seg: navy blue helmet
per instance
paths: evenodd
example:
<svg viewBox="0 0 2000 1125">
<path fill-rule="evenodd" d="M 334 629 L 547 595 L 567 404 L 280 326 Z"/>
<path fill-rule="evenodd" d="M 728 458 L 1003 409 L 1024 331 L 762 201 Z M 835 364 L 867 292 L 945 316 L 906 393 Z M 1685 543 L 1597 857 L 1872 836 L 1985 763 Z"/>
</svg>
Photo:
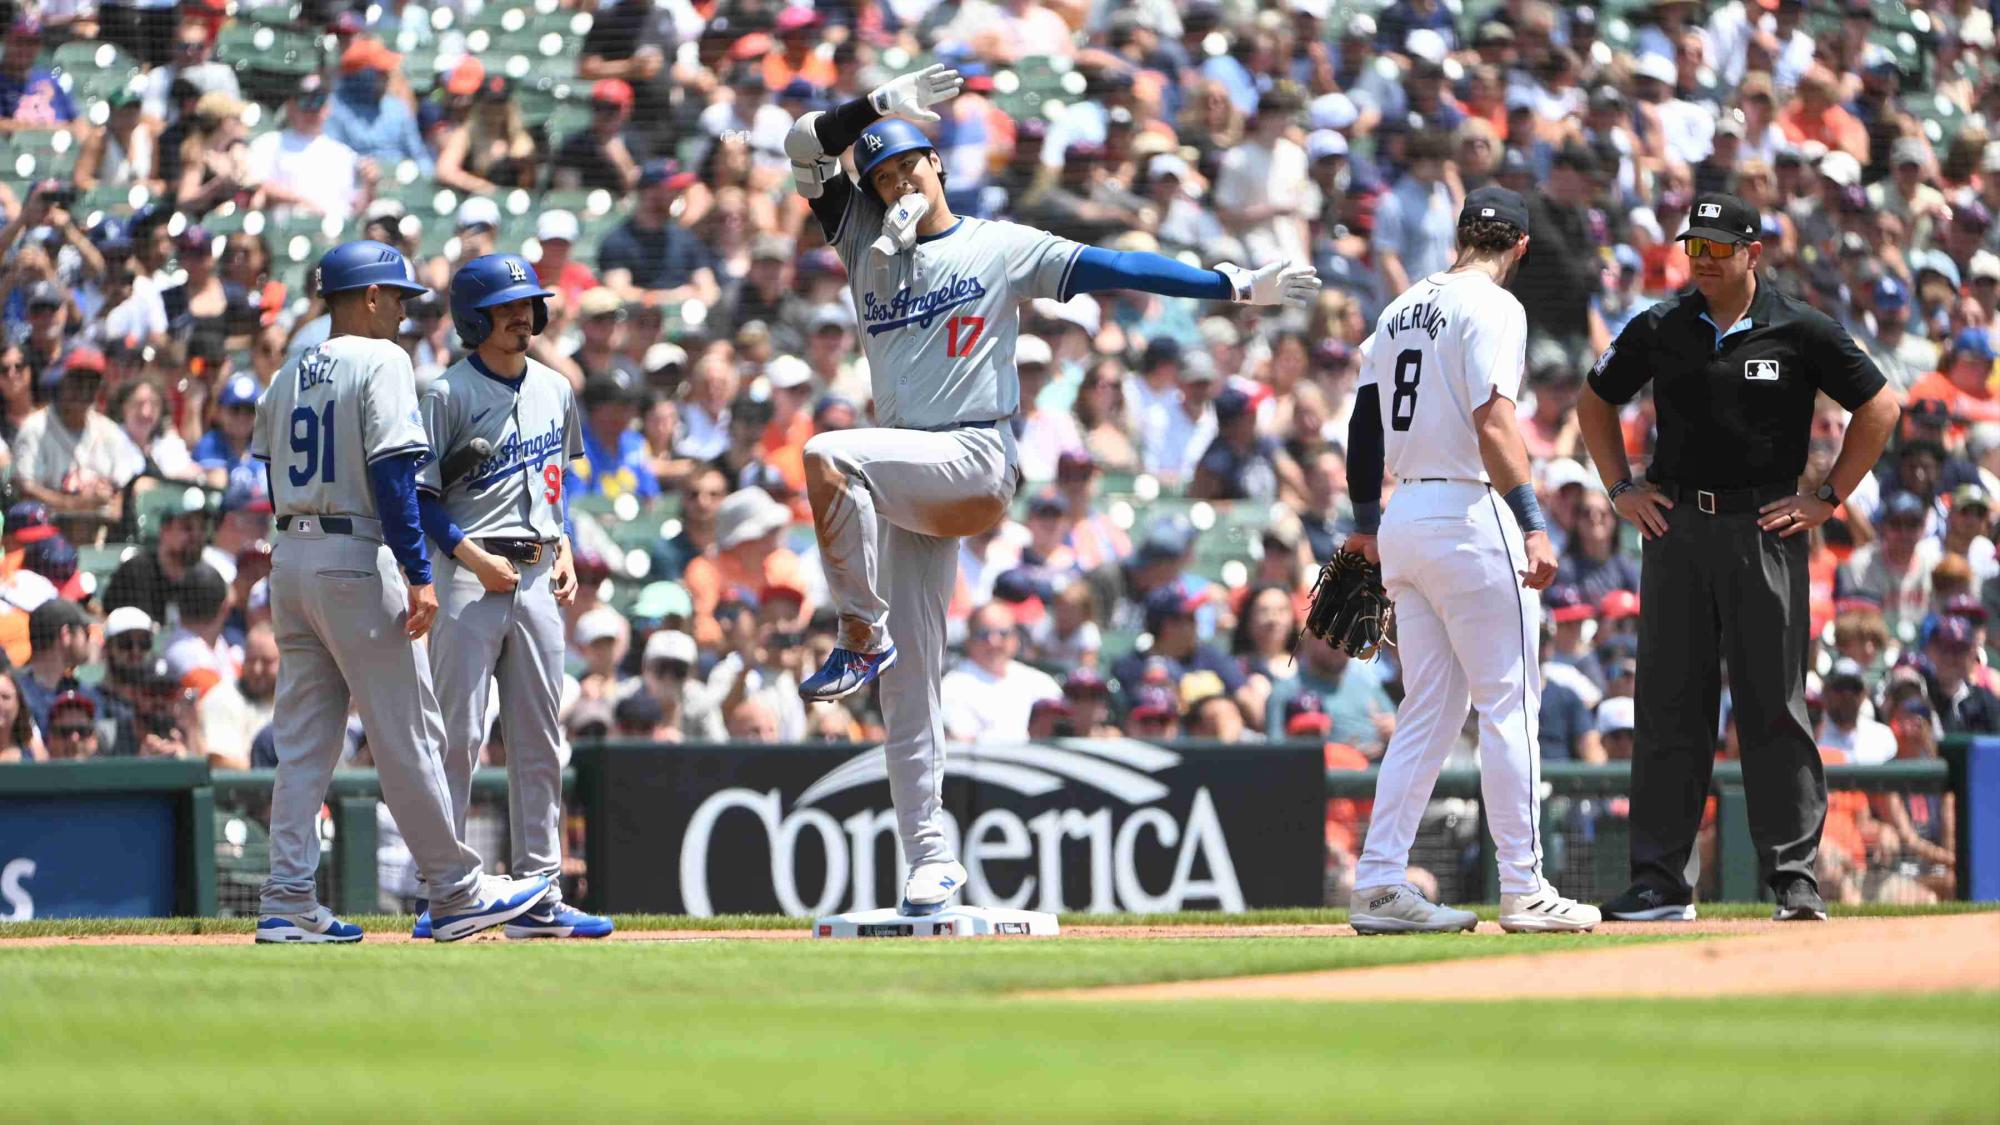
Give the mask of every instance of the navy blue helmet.
<svg viewBox="0 0 2000 1125">
<path fill-rule="evenodd" d="M 856 142 L 855 149 L 859 174 L 862 183 L 867 186 L 870 173 L 881 163 L 905 152 L 918 149 L 929 150 L 935 146 L 916 125 L 904 119 L 891 117 L 879 120 L 867 127 Z"/>
<path fill-rule="evenodd" d="M 453 276 L 450 287 L 450 309 L 456 331 L 466 348 L 477 348 L 490 334 L 494 326 L 488 309 L 517 300 L 533 298 L 533 333 L 539 335 L 547 326 L 549 318 L 547 299 L 555 295 L 540 285 L 534 267 L 520 256 L 511 254 L 488 254 L 470 261 Z"/>
<path fill-rule="evenodd" d="M 401 291 L 407 299 L 428 293 L 428 289 L 416 281 L 413 268 L 401 252 L 386 244 L 371 240 L 357 240 L 336 246 L 322 257 L 316 269 L 316 288 L 322 296 L 374 286 Z"/>
</svg>

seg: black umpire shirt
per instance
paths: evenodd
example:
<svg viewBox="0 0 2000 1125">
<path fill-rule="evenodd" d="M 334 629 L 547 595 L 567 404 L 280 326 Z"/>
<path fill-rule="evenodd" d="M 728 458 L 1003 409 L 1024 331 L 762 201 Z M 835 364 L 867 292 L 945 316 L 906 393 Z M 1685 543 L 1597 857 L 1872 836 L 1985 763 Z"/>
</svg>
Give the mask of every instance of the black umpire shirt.
<svg viewBox="0 0 2000 1125">
<path fill-rule="evenodd" d="M 1656 405 L 1658 436 L 1647 479 L 1716 491 L 1746 489 L 1795 480 L 1805 471 L 1813 407 L 1820 390 L 1851 412 L 1872 398 L 1885 385 L 1884 377 L 1835 321 L 1761 279 L 1747 312 L 1725 333 L 1720 333 L 1699 290 L 1690 289 L 1637 315 L 1600 359 L 1588 378 L 1591 389 L 1608 404 L 1626 404 L 1651 380 Z"/>
</svg>

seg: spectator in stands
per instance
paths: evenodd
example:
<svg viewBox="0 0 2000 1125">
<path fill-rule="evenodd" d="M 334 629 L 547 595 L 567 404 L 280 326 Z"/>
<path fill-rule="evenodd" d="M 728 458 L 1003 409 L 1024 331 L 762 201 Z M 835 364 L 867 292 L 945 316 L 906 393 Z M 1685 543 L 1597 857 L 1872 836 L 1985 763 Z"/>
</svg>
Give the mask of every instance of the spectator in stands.
<svg viewBox="0 0 2000 1125">
<path fill-rule="evenodd" d="M 1183 355 L 1178 366 L 1178 394 L 1158 397 L 1145 411 L 1139 422 L 1144 468 L 1170 488 L 1180 489 L 1192 476 L 1198 460 L 1214 438 L 1217 427 L 1213 401 L 1223 375 L 1206 352 L 1196 350 Z"/>
<path fill-rule="evenodd" d="M 235 475 L 261 476 L 262 467 L 250 457 L 250 440 L 255 424 L 257 402 L 263 390 L 252 375 L 238 374 L 226 380 L 217 393 L 215 423 L 197 443 L 192 452 L 194 461 L 210 475 L 212 484 L 219 488 Z"/>
<path fill-rule="evenodd" d="M 92 619 L 79 605 L 64 598 L 50 598 L 30 613 L 29 629 L 32 657 L 18 680 L 25 707 L 45 736 L 49 733 L 51 703 L 62 692 L 74 690 L 92 700 L 94 713 L 96 690 L 77 685 L 78 670 L 96 659 L 96 645 L 91 634 Z"/>
<path fill-rule="evenodd" d="M 242 96 L 235 69 L 212 58 L 212 41 L 207 29 L 198 21 L 189 20 L 181 23 L 175 31 L 172 43 L 173 56 L 171 60 L 150 70 L 145 77 L 142 105 L 143 114 L 159 127 L 173 126 L 181 117 L 181 103 L 174 95 L 176 84 L 183 84 L 197 96 L 218 91 L 240 101 Z"/>
<path fill-rule="evenodd" d="M 761 488 L 739 488 L 722 500 L 716 512 L 715 554 L 696 557 L 688 562 L 681 578 L 695 606 L 695 639 L 704 646 L 712 645 L 722 635 L 714 616 L 718 606 L 732 590 L 755 592 L 775 586 L 801 590 L 804 585 L 799 556 L 780 545 L 781 536 L 792 520 L 792 512 Z"/>
<path fill-rule="evenodd" d="M 119 86 L 104 97 L 110 113 L 104 127 L 91 133 L 82 143 L 72 176 L 77 187 L 86 193 L 101 187 L 142 187 L 157 191 L 161 183 L 156 174 L 157 139 L 154 126 L 143 118 L 138 93 L 129 87 Z"/>
<path fill-rule="evenodd" d="M 1932 398 L 1945 403 L 1952 417 L 1963 422 L 1975 423 L 2000 421 L 2000 397 L 1996 397 L 1988 383 L 1999 355 L 1985 326 L 1969 326 L 1958 331 L 1952 339 L 1951 351 L 1943 369 L 1927 374 L 1908 389 L 1910 402 Z"/>
<path fill-rule="evenodd" d="M 1123 732 L 1132 738 L 1159 741 L 1170 741 L 1180 737 L 1180 716 L 1177 698 L 1171 688 L 1149 683 L 1137 689 L 1126 715 Z"/>
<path fill-rule="evenodd" d="M 1614 697 L 1607 699 L 1599 706 L 1596 719 L 1597 733 L 1602 749 L 1601 761 L 1627 762 L 1631 760 L 1635 734 L 1635 705 L 1630 697 Z"/>
<path fill-rule="evenodd" d="M 96 722 L 97 707 L 94 699 L 81 689 L 71 688 L 52 698 L 44 731 L 48 760 L 59 761 L 84 761 L 98 757 L 101 750 L 101 738 Z"/>
<path fill-rule="evenodd" d="M 17 438 L 21 427 L 29 415 L 36 409 L 33 370 L 23 349 L 18 344 L 8 343 L 0 346 L 0 439 L 11 449 Z"/>
<path fill-rule="evenodd" d="M 943 725 L 947 737 L 958 742 L 1001 743 L 1026 741 L 1028 734 L 1028 718 L 1036 701 L 1062 698 L 1062 690 L 1052 677 L 1015 659 L 1021 641 L 1012 610 L 1003 604 L 989 603 L 974 611 L 968 622 L 964 659 L 942 678 L 940 696 L 944 703 Z"/>
<path fill-rule="evenodd" d="M 705 683 L 693 676 L 698 655 L 694 639 L 685 632 L 663 629 L 649 637 L 643 654 L 642 681 L 644 691 L 661 709 L 661 723 L 673 725 L 683 738 L 699 741 L 715 741 L 725 736 L 720 709 L 708 698 Z"/>
<path fill-rule="evenodd" d="M 652 566 L 648 574 L 657 579 L 679 579 L 692 559 L 713 555 L 716 543 L 718 509 L 730 491 L 726 476 L 712 466 L 702 466 L 689 474 L 682 483 L 679 519 L 682 528 L 673 538 L 660 540 L 651 550 Z"/>
<path fill-rule="evenodd" d="M 536 141 L 524 124 L 519 106 L 512 98 L 512 82 L 502 74 L 486 74 L 475 96 L 473 109 L 465 121 L 447 130 L 440 145 L 435 176 L 441 186 L 472 194 L 489 195 L 503 188 L 534 186 L 539 171 Z"/>
<path fill-rule="evenodd" d="M 116 423 L 98 411 L 94 405 L 103 383 L 105 360 L 96 348 L 81 347 L 70 352 L 59 367 L 51 368 L 43 377 L 43 387 L 52 393 L 52 402 L 23 421 L 13 443 L 14 479 L 22 497 L 40 502 L 65 518 L 113 520 L 122 512 L 121 491 L 131 478 L 123 453 L 126 440 Z"/>
<path fill-rule="evenodd" d="M 631 427 L 637 413 L 634 394 L 612 376 L 598 376 L 587 381 L 579 398 L 586 418 L 583 437 L 584 465 L 572 468 L 570 487 L 574 493 L 615 497 L 629 493 L 648 501 L 659 494 L 659 484 L 646 460 L 643 437 Z"/>
<path fill-rule="evenodd" d="M 584 291 L 576 307 L 578 339 L 566 358 L 574 365 L 586 386 L 593 380 L 610 379 L 623 386 L 631 386 L 636 373 L 629 368 L 620 347 L 626 319 L 625 304 L 614 290 L 601 287 Z"/>
<path fill-rule="evenodd" d="M 681 425 L 675 451 L 680 456 L 708 462 L 723 454 L 729 443 L 729 406 L 737 395 L 738 377 L 726 345 L 720 345 L 705 352 L 694 364 L 681 409 Z"/>
<path fill-rule="evenodd" d="M 751 240 L 749 268 L 742 277 L 724 285 L 719 324 L 738 330 L 753 322 L 764 324 L 773 334 L 773 342 L 782 352 L 795 353 L 803 347 L 804 336 L 783 319 L 800 300 L 795 294 L 791 266 L 795 248 L 791 240 L 777 234 L 762 234 Z"/>
<path fill-rule="evenodd" d="M 805 655 L 791 626 L 797 615 L 779 599 L 779 588 L 769 585 L 758 595 L 738 586 L 718 604 L 714 617 L 721 637 L 715 649 L 722 655 L 708 675 L 703 693 L 725 715 L 732 714 L 744 699 L 759 700 L 775 719 L 777 737 L 772 741 L 801 742 L 807 735 L 806 712 L 796 684 L 809 672 L 803 667 Z"/>
<path fill-rule="evenodd" d="M 1638 564 L 1630 555 L 1619 551 L 1616 540 L 1618 529 L 1617 517 L 1606 494 L 1600 489 L 1585 487 L 1577 503 L 1577 523 L 1573 534 L 1569 536 L 1560 564 L 1557 583 L 1575 588 L 1587 601 L 1600 602 L 1613 591 L 1639 592 Z"/>
<path fill-rule="evenodd" d="M 260 185 L 260 202 L 283 213 L 290 209 L 344 219 L 358 213 L 366 204 L 379 173 L 372 162 L 363 162 L 349 146 L 327 134 L 329 98 L 322 79 L 317 73 L 304 76 L 284 105 L 284 128 L 258 137 L 250 143 L 249 160 L 252 181 Z"/>
<path fill-rule="evenodd" d="M 781 742 L 779 720 L 766 697 L 753 695 L 743 699 L 727 712 L 726 735 L 731 742 L 749 745 L 769 745 Z"/>
<path fill-rule="evenodd" d="M 2000 734 L 2000 697 L 1976 682 L 1973 675 L 1978 658 L 1975 631 L 1971 624 L 1959 617 L 1943 617 L 1932 626 L 1919 666 L 1925 675 L 1930 704 L 1945 734 Z"/>
<path fill-rule="evenodd" d="M 1874 814 L 1894 833 L 1904 857 L 1917 866 L 1917 879 L 1944 897 L 1956 897 L 1955 847 L 1957 836 L 1955 801 L 1952 793 L 1890 793 L 1877 794 L 1870 803 Z M 1891 724 L 1898 742 L 1897 760 L 1934 760 L 1938 754 L 1931 707 L 1921 696 L 1906 699 L 1892 711 Z"/>
<path fill-rule="evenodd" d="M 558 190 L 600 189 L 623 194 L 638 186 L 641 170 L 623 138 L 634 99 L 632 88 L 621 79 L 609 78 L 597 81 L 591 89 L 591 122 L 586 129 L 561 140 L 551 164 L 551 187 Z"/>
<path fill-rule="evenodd" d="M 637 182 L 638 194 L 630 219 L 608 234 L 600 250 L 600 271 L 605 284 L 625 299 L 673 306 L 694 298 L 712 307 L 720 294 L 710 251 L 673 217 L 673 202 L 694 179 L 693 173 L 681 172 L 669 161 L 654 161 L 644 167 Z"/>
<path fill-rule="evenodd" d="M 79 120 L 69 93 L 49 70 L 35 66 L 41 46 L 41 25 L 35 17 L 23 14 L 15 17 L 6 32 L 4 46 L 0 48 L 0 134 L 61 129 Z"/>
<path fill-rule="evenodd" d="M 1407 145 L 1408 166 L 1402 177 L 1381 198 L 1376 207 L 1373 249 L 1383 292 L 1400 295 L 1413 282 L 1449 266 L 1454 245 L 1457 205 L 1452 189 L 1444 180 L 1445 161 L 1450 151 L 1450 137 L 1426 132 L 1413 135 Z"/>
<path fill-rule="evenodd" d="M 1107 357 L 1089 365 L 1076 394 L 1073 410 L 1084 447 L 1097 465 L 1110 470 L 1124 472 L 1139 469 L 1141 459 L 1127 422 L 1128 414 L 1124 398 L 1126 387 L 1122 364 L 1115 358 Z"/>
<path fill-rule="evenodd" d="M 1902 644 L 1911 644 L 1930 598 L 1930 574 L 1936 555 L 1919 549 L 1928 512 L 1927 504 L 1910 493 L 1898 490 L 1885 497 L 1878 523 L 1880 539 L 1857 549 L 1837 572 L 1837 592 L 1840 597 L 1862 596 L 1881 606 L 1882 617 L 1893 637 Z"/>
<path fill-rule="evenodd" d="M 431 177 L 434 164 L 408 104 L 389 90 L 390 76 L 400 69 L 401 56 L 371 38 L 356 38 L 339 58 L 340 80 L 335 84 L 330 112 L 326 122 L 326 135 L 352 149 L 358 157 L 386 169 L 406 160 L 416 163 L 420 176 Z"/>
<path fill-rule="evenodd" d="M 168 605 L 178 606 L 180 584 L 193 567 L 201 562 L 208 534 L 208 516 L 205 508 L 170 510 L 161 517 L 158 542 L 151 552 L 138 552 L 123 561 L 112 574 L 101 597 L 106 611 L 129 605 L 140 607 L 154 622 L 168 621 Z"/>
<path fill-rule="evenodd" d="M 48 755 L 41 735 L 23 702 L 21 687 L 12 674 L 0 674 L 0 764 L 44 761 Z"/>
<path fill-rule="evenodd" d="M 1315 695 L 1332 721 L 1328 739 L 1355 747 L 1371 759 L 1379 758 L 1395 726 L 1395 707 L 1371 665 L 1353 662 L 1347 654 L 1309 635 L 1299 641 L 1300 672 L 1293 680 L 1273 686 L 1266 712 L 1266 730 L 1284 730 L 1285 708 L 1297 695 Z"/>
<path fill-rule="evenodd" d="M 251 627 L 245 638 L 240 676 L 233 681 L 225 677 L 200 696 L 196 710 L 210 764 L 216 768 L 249 768 L 253 735 L 272 721 L 279 651 L 272 627 L 267 623 Z"/>
<path fill-rule="evenodd" d="M 535 264 L 539 282 L 561 295 L 563 309 L 573 308 L 584 292 L 598 286 L 597 280 L 588 267 L 571 256 L 581 226 L 574 214 L 560 209 L 542 212 L 537 221 L 536 238 L 542 254 Z"/>
<path fill-rule="evenodd" d="M 1268 717 L 1268 702 L 1276 686 L 1296 678 L 1299 666 L 1292 658 L 1292 647 L 1300 626 L 1298 607 L 1291 587 L 1274 583 L 1253 585 L 1245 595 L 1231 642 L 1231 655 L 1240 662 L 1246 680 L 1240 692 L 1244 703 L 1244 712 L 1256 729 L 1263 730 Z"/>
<path fill-rule="evenodd" d="M 1819 746 L 1844 752 L 1850 762 L 1863 765 L 1880 765 L 1896 756 L 1896 739 L 1889 727 L 1862 713 L 1862 705 L 1867 699 L 1865 672 L 1862 665 L 1844 657 L 1836 661 L 1823 680 L 1822 696 L 1825 713 L 1816 735 Z"/>
<path fill-rule="evenodd" d="M 1145 628 L 1153 637 L 1152 647 L 1145 652 L 1133 652 L 1112 665 L 1112 675 L 1123 685 L 1136 685 L 1146 681 L 1148 669 L 1163 666 L 1169 679 L 1177 683 L 1186 674 L 1196 671 L 1212 671 L 1222 680 L 1224 689 L 1248 706 L 1257 692 L 1245 689 L 1248 681 L 1241 664 L 1198 636 L 1196 612 L 1208 601 L 1204 593 L 1191 593 L 1177 585 L 1169 585 L 1152 591 L 1145 599 Z"/>
<path fill-rule="evenodd" d="M 600 606 L 585 613 L 577 619 L 573 631 L 574 647 L 583 659 L 584 667 L 578 676 L 585 698 L 606 700 L 618 697 L 627 689 L 627 678 L 619 671 L 630 641 L 630 626 L 623 615 L 607 606 Z"/>
<path fill-rule="evenodd" d="M 234 680 L 240 669 L 243 651 L 223 638 L 223 627 L 230 611 L 230 585 L 224 577 L 205 563 L 196 563 L 181 580 L 177 592 L 180 619 L 178 627 L 166 636 L 162 650 L 172 676 L 182 682 L 194 671 L 210 671 L 224 679 Z"/>
<path fill-rule="evenodd" d="M 1065 541 L 1081 571 L 1090 572 L 1122 560 L 1132 552 L 1130 537 L 1101 508 L 1098 496 L 1099 464 L 1087 449 L 1072 449 L 1061 454 L 1056 461 L 1056 490 L 1068 505 L 1069 513 Z"/>
<path fill-rule="evenodd" d="M 1301 471 L 1274 437 L 1257 433 L 1256 411 L 1248 395 L 1231 386 L 1213 399 L 1217 432 L 1197 462 L 1188 494 L 1193 498 L 1213 500 L 1246 500 L 1270 504 L 1282 496 L 1294 503 L 1307 492 Z"/>
<path fill-rule="evenodd" d="M 1309 260 L 1306 216 L 1312 200 L 1305 151 L 1292 139 L 1303 104 L 1302 93 L 1294 83 L 1281 82 L 1260 97 L 1248 136 L 1223 154 L 1216 176 L 1212 202 L 1228 232 L 1241 241 L 1247 255 L 1258 261 L 1286 259 L 1300 261 Z M 1435 178 L 1443 173 L 1441 158 L 1430 166 Z"/>
<path fill-rule="evenodd" d="M 1545 666 L 1545 678 L 1566 683 L 1574 690 L 1588 707 L 1596 707 L 1609 677 L 1585 639 L 1584 624 L 1596 618 L 1597 608 L 1572 585 L 1551 586 L 1543 595 L 1544 611 L 1553 628 L 1552 644 Z"/>
</svg>

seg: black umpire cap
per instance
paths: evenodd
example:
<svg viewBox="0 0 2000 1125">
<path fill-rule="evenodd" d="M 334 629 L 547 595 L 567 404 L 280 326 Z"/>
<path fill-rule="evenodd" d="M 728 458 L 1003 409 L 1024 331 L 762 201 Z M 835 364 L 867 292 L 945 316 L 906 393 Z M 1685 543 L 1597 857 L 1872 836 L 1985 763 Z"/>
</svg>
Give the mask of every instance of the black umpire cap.
<svg viewBox="0 0 2000 1125">
<path fill-rule="evenodd" d="M 1466 198 L 1458 220 L 1459 225 L 1482 220 L 1499 221 L 1513 226 L 1525 234 L 1529 233 L 1529 216 L 1525 203 L 1519 194 L 1504 187 L 1491 184 L 1474 189 Z"/>
<path fill-rule="evenodd" d="M 1690 213 L 1690 227 L 1678 236 L 1679 240 L 1702 238 L 1733 244 L 1747 243 L 1756 239 L 1760 230 L 1760 217 L 1757 210 L 1736 196 L 1725 193 L 1711 193 L 1698 196 Z"/>
</svg>

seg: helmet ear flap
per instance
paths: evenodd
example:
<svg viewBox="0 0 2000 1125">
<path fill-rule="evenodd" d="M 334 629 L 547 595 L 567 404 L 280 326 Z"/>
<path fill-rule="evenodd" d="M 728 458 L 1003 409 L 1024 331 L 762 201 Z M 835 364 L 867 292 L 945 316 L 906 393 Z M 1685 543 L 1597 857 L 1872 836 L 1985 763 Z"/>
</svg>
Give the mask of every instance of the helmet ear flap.
<svg viewBox="0 0 2000 1125">
<path fill-rule="evenodd" d="M 532 303 L 532 335 L 542 335 L 548 325 L 550 318 L 547 300 L 543 298 L 535 298 Z"/>
<path fill-rule="evenodd" d="M 476 349 L 492 332 L 492 323 L 490 315 L 484 309 L 468 309 L 462 317 L 454 309 L 454 324 L 461 343 L 469 349 Z"/>
</svg>

